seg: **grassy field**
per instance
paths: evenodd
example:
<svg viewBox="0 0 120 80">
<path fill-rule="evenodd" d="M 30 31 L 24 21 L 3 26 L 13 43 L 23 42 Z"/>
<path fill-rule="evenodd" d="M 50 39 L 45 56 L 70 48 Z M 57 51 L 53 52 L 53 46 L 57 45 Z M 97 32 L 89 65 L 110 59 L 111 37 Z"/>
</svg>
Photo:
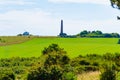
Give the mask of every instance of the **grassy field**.
<svg viewBox="0 0 120 80">
<path fill-rule="evenodd" d="M 1 36 L 0 39 L 0 46 L 4 46 L 14 44 L 22 43 L 26 41 L 30 40 L 34 38 L 33 36 Z"/>
<path fill-rule="evenodd" d="M 70 57 L 73 58 L 81 54 L 82 55 L 91 54 L 95 53 L 96 54 L 113 53 L 117 53 L 118 51 L 120 54 L 120 46 L 118 43 L 117 45 L 118 39 L 116 38 L 51 38 L 47 37 L 49 38 L 34 38 L 28 41 L 24 41 L 21 43 L 17 44 L 12 41 L 12 45 L 10 45 L 0 46 L 0 58 L 17 57 L 37 57 L 41 55 L 41 52 L 44 48 L 45 47 L 49 46 L 50 44 L 55 43 L 59 45 L 61 47 L 65 49 Z M 8 41 L 9 43 L 9 39 L 7 39 Z M 18 42 L 20 40 L 19 38 Z"/>
</svg>

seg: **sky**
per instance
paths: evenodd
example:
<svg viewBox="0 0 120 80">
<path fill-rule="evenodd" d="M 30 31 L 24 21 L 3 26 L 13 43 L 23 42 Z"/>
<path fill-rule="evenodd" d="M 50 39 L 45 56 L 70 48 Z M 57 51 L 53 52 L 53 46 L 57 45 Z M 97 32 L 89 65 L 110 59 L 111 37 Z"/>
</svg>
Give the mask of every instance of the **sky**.
<svg viewBox="0 0 120 80">
<path fill-rule="evenodd" d="M 68 33 L 66 34 L 71 35 L 77 34 L 84 30 L 92 31 L 95 30 L 99 30 L 105 33 L 120 33 L 120 20 L 117 20 L 116 16 L 120 16 L 120 10 L 119 10 L 112 8 L 109 0 L 0 0 L 0 36 L 11 36 L 19 34 L 21 34 L 26 31 L 30 32 L 30 34 L 44 36 L 55 36 L 59 35 L 60 31 L 60 24 L 61 18 L 64 22 L 64 33 Z"/>
</svg>

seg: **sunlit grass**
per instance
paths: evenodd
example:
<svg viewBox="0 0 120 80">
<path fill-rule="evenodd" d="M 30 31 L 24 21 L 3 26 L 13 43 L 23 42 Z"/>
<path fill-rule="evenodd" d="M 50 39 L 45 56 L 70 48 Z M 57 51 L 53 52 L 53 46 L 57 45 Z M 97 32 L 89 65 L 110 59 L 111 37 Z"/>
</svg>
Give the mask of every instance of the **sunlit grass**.
<svg viewBox="0 0 120 80">
<path fill-rule="evenodd" d="M 50 44 L 54 43 L 58 44 L 62 49 L 63 47 L 66 52 L 67 50 L 68 56 L 72 57 L 70 58 L 76 57 L 80 55 L 93 54 L 93 53 L 103 55 L 101 54 L 110 53 L 118 53 L 116 52 L 120 53 L 120 46 L 118 43 L 117 45 L 118 38 L 51 38 L 47 37 L 49 38 L 35 38 L 26 42 L 12 45 L 2 46 L 0 48 L 0 58 L 13 57 L 37 57 L 41 55 L 41 52 L 44 48 L 45 47 L 49 46 Z"/>
</svg>

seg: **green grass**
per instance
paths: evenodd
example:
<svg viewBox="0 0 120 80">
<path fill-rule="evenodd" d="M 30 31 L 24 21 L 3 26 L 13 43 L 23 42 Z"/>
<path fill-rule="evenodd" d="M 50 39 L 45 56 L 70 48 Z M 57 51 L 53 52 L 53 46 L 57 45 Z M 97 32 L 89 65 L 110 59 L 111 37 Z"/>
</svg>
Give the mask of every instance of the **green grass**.
<svg viewBox="0 0 120 80">
<path fill-rule="evenodd" d="M 68 54 L 71 58 L 76 57 L 81 54 L 82 55 L 91 54 L 95 53 L 96 54 L 102 54 L 100 55 L 107 53 L 115 53 L 119 52 L 120 54 L 120 44 L 117 44 L 118 40 L 117 38 L 51 38 L 47 37 L 49 38 L 35 38 L 26 42 L 17 44 L 10 45 L 4 46 L 0 46 L 0 58 L 17 57 L 37 57 L 41 55 L 41 52 L 44 48 L 45 47 L 49 46 L 50 44 L 55 43 L 59 45 L 60 47 L 65 49 L 65 52 L 66 50 Z"/>
</svg>

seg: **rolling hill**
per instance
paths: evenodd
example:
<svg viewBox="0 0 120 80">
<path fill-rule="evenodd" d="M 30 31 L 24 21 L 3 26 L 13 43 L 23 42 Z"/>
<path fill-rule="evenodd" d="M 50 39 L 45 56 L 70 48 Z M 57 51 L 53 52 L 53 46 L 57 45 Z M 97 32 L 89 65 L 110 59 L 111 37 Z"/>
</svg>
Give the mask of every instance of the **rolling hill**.
<svg viewBox="0 0 120 80">
<path fill-rule="evenodd" d="M 65 49 L 70 57 L 73 58 L 80 55 L 81 53 L 81 55 L 92 54 L 101 54 L 101 55 L 105 53 L 120 53 L 120 46 L 118 43 L 117 45 L 118 39 L 119 38 L 61 38 L 45 37 L 41 37 L 39 38 L 32 38 L 29 40 L 27 40 L 20 42 L 19 41 L 21 39 L 17 39 L 16 42 L 13 41 L 11 45 L 0 46 L 0 58 L 18 57 L 38 57 L 40 56 L 43 49 L 49 45 L 53 43 L 58 44 L 60 47 Z M 10 39 L 11 41 L 11 38 L 9 38 L 8 41 L 8 43 Z M 17 41 L 20 43 L 16 43 Z"/>
</svg>

